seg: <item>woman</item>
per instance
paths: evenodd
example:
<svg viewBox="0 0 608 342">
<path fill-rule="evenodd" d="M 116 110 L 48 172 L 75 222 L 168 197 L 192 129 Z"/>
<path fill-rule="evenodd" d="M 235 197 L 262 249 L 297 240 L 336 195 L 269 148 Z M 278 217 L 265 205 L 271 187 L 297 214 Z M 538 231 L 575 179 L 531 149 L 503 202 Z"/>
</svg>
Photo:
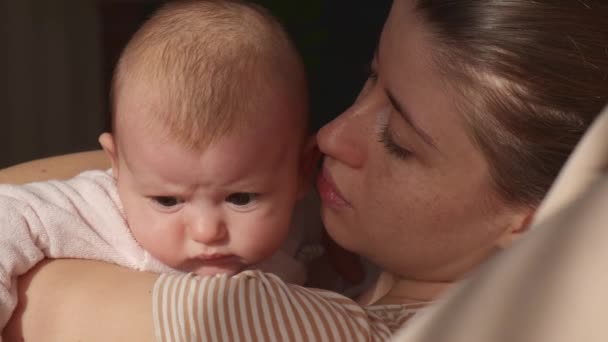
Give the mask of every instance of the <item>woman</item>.
<svg viewBox="0 0 608 342">
<path fill-rule="evenodd" d="M 608 27 L 606 6 L 597 1 L 501 1 L 395 0 L 387 20 L 372 65 L 371 76 L 353 106 L 319 131 L 317 144 L 326 157 L 317 183 L 323 202 L 322 215 L 329 233 L 339 245 L 373 260 L 386 271 L 377 284 L 358 305 L 334 294 L 292 287 L 259 273 L 235 278 L 196 279 L 143 274 L 90 262 L 54 262 L 42 267 L 30 285 L 24 313 L 12 323 L 13 333 L 22 323 L 24 335 L 33 339 L 133 340 L 182 338 L 193 333 L 219 341 L 235 331 L 242 336 L 253 333 L 260 340 L 310 333 L 304 340 L 350 340 L 351 334 L 382 341 L 448 287 L 523 234 L 535 210 L 577 141 L 608 99 Z M 255 288 L 254 296 L 239 296 L 239 290 Z M 288 313 L 306 310 L 294 324 Z M 113 328 L 128 320 L 129 327 Z M 204 305 L 205 315 L 194 314 Z M 286 319 L 262 320 L 278 316 Z"/>
</svg>

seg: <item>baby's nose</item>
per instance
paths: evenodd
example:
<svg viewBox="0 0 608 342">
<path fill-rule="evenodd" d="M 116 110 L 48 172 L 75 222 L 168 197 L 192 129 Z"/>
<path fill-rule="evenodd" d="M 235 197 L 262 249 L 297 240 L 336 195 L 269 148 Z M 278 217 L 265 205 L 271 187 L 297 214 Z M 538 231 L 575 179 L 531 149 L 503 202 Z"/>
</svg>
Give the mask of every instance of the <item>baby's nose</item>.
<svg viewBox="0 0 608 342">
<path fill-rule="evenodd" d="M 224 240 L 227 235 L 226 223 L 222 219 L 215 217 L 205 217 L 205 215 L 201 215 L 198 219 L 193 220 L 190 225 L 190 238 L 195 241 L 204 244 L 210 244 Z"/>
</svg>

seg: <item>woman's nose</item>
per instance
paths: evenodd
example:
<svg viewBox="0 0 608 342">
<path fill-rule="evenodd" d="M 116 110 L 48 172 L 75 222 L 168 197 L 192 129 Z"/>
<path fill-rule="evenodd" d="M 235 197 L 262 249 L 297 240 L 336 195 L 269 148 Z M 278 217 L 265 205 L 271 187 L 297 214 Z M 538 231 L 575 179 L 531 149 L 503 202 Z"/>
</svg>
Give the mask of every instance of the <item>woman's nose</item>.
<svg viewBox="0 0 608 342">
<path fill-rule="evenodd" d="M 319 148 L 322 153 L 347 165 L 352 168 L 359 168 L 364 164 L 366 152 L 366 147 L 364 142 L 366 141 L 364 125 L 365 123 L 361 114 L 356 112 L 351 108 L 321 128 L 317 134 L 317 140 Z"/>
<path fill-rule="evenodd" d="M 189 225 L 190 229 L 189 230 L 190 239 L 202 244 L 211 244 L 219 242 L 223 240 L 227 237 L 227 228 L 223 219 L 213 215 L 207 215 L 204 213 L 200 213 L 193 218 Z"/>
</svg>

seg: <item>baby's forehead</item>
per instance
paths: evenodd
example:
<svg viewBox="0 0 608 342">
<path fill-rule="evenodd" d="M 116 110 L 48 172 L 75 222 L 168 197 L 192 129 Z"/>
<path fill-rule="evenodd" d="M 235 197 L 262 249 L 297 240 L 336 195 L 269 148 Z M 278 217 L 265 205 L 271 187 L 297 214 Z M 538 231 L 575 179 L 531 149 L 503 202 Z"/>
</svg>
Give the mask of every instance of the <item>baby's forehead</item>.
<svg viewBox="0 0 608 342">
<path fill-rule="evenodd" d="M 161 115 L 172 115 L 152 113 L 159 110 L 157 106 L 149 111 L 132 112 L 118 120 L 115 133 L 118 137 L 117 142 L 122 145 L 127 145 L 154 149 L 166 144 L 177 146 L 183 150 L 193 150 L 202 154 L 209 149 L 218 149 L 229 150 L 232 154 L 251 153 L 257 150 L 256 154 L 260 154 L 267 150 L 273 150 L 273 146 L 294 146 L 301 147 L 306 134 L 305 121 L 299 118 L 301 113 L 290 113 L 289 110 L 299 110 L 275 104 L 268 106 L 267 110 L 261 109 L 254 113 L 243 113 L 235 118 L 231 126 L 226 128 L 221 132 L 211 130 L 207 127 L 202 127 L 196 122 L 188 122 L 182 126 L 168 125 Z M 206 139 L 198 139 L 194 134 L 206 137 Z M 164 113 L 170 113 L 169 109 Z"/>
<path fill-rule="evenodd" d="M 133 140 L 139 138 L 131 136 L 121 142 L 127 153 L 123 156 L 139 183 L 144 187 L 156 185 L 160 186 L 189 187 L 199 185 L 208 189 L 229 189 L 252 188 L 270 186 L 293 180 L 295 173 L 281 178 L 282 170 L 296 170 L 299 160 L 300 152 L 299 147 L 284 139 L 285 134 L 278 134 L 274 138 L 267 135 L 257 137 L 253 134 L 229 135 L 203 149 L 191 149 L 168 138 L 157 140 L 151 135 L 146 136 L 148 143 Z"/>
<path fill-rule="evenodd" d="M 116 109 L 115 126 L 117 134 L 124 135 L 138 136 L 137 132 L 144 132 L 148 135 L 175 140 L 189 148 L 204 148 L 216 141 L 229 136 L 235 136 L 244 143 L 251 143 L 246 140 L 274 139 L 275 143 L 282 143 L 289 138 L 295 136 L 302 137 L 307 129 L 307 114 L 306 98 L 299 98 L 282 93 L 280 89 L 269 89 L 258 94 L 250 93 L 243 94 L 240 100 L 241 104 L 237 106 L 228 106 L 219 112 L 215 106 L 184 106 L 174 101 L 164 101 L 163 96 L 164 90 L 145 85 L 143 90 L 137 90 L 138 86 L 133 86 L 121 96 Z M 278 130 L 291 132 L 287 135 L 277 134 Z M 254 136 L 247 135 L 243 132 L 255 132 Z"/>
</svg>

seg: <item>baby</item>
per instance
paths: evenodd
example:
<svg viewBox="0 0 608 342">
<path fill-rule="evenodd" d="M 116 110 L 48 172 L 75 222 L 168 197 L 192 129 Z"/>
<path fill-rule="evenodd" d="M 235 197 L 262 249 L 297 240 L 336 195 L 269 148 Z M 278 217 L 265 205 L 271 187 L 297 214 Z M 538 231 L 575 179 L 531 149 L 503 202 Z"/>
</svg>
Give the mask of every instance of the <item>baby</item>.
<svg viewBox="0 0 608 342">
<path fill-rule="evenodd" d="M 112 162 L 112 171 L 88 171 L 70 180 L 33 183 L 22 186 L 0 185 L 0 327 L 4 327 L 15 306 L 16 279 L 44 258 L 82 258 L 106 261 L 141 270 L 159 272 L 183 271 L 201 274 L 233 274 L 252 267 L 281 273 L 292 281 L 302 281 L 296 270 L 302 265 L 294 257 L 306 231 L 289 232 L 295 203 L 306 192 L 315 163 L 315 148 L 307 134 L 307 86 L 302 62 L 280 24 L 265 11 L 253 5 L 234 1 L 184 1 L 168 3 L 143 25 L 125 48 L 115 71 L 112 93 L 113 133 L 105 133 L 98 139 Z"/>
</svg>

